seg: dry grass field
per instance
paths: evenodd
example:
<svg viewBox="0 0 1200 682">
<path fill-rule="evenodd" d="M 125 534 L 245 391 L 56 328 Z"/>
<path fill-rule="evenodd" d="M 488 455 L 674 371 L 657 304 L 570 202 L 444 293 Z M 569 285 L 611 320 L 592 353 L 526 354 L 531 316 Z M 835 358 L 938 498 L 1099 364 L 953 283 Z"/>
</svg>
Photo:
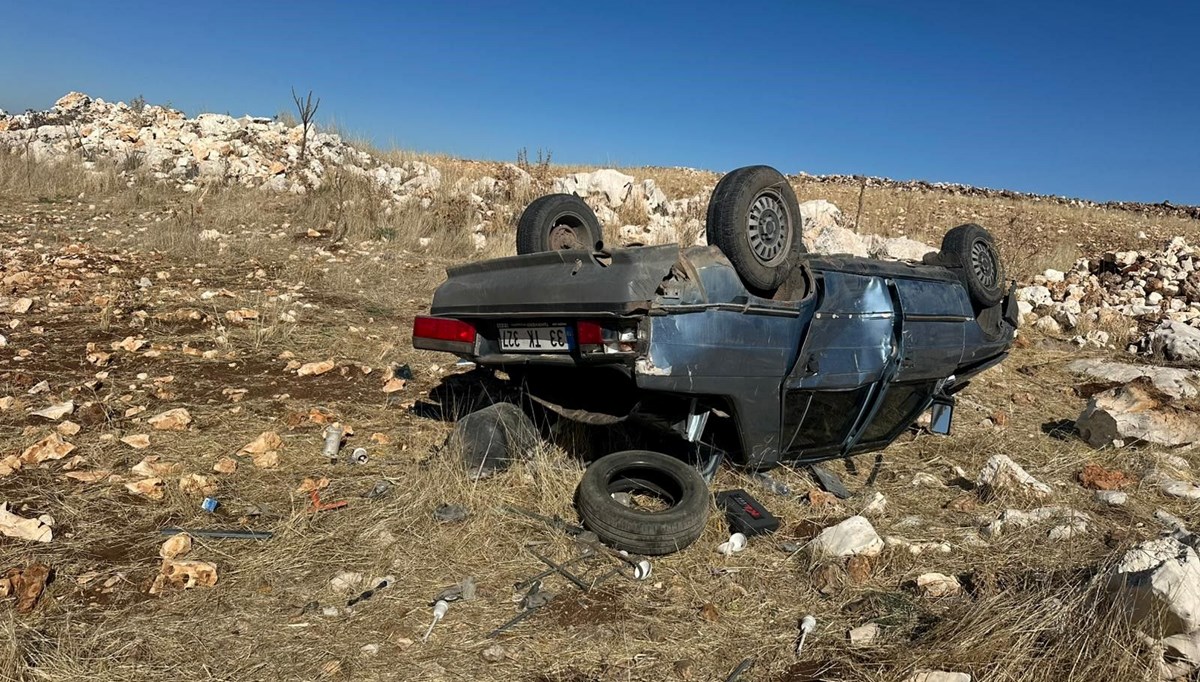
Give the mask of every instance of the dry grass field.
<svg viewBox="0 0 1200 682">
<path fill-rule="evenodd" d="M 424 209 L 384 211 L 369 186 L 349 179 L 302 197 L 223 187 L 186 194 L 148 181 L 128 186 L 114 174 L 3 157 L 0 161 L 0 334 L 0 398 L 14 398 L 0 416 L 1 458 L 18 454 L 59 426 L 25 410 L 73 400 L 71 455 L 0 476 L 0 500 L 21 517 L 53 516 L 54 539 L 42 544 L 0 537 L 0 571 L 41 561 L 54 577 L 31 613 L 0 601 L 0 680 L 62 680 L 723 680 L 741 659 L 755 659 L 743 681 L 900 680 L 921 669 L 956 670 L 986 681 L 1153 680 L 1150 652 L 1100 597 L 1095 577 L 1129 546 L 1157 535 L 1156 508 L 1199 523 L 1197 504 L 1163 496 L 1151 486 L 1133 486 L 1127 507 L 1101 507 L 1075 478 L 1088 462 L 1138 474 L 1163 460 L 1159 448 L 1094 451 L 1062 428 L 1086 403 L 1060 365 L 1081 352 L 1065 342 L 1024 333 L 1011 358 L 973 383 L 960 403 L 954 436 L 910 434 L 884 452 L 882 470 L 872 487 L 865 486 L 873 457 L 831 465 L 857 495 L 832 506 L 809 505 L 814 482 L 801 469 L 776 472 L 796 495 L 771 496 L 745 473 L 726 467 L 713 488 L 745 487 L 784 521 L 780 532 L 729 558 L 713 552 L 726 530 L 716 514 L 695 546 L 655 561 L 650 580 L 613 579 L 586 595 L 558 576 L 545 579 L 552 604 L 493 640 L 486 635 L 518 612 L 513 585 L 543 568 L 526 546 L 563 561 L 578 553 L 565 534 L 500 510 L 507 503 L 576 522 L 571 496 L 583 469 L 578 433 L 564 431 L 522 465 L 491 479 L 470 483 L 442 443 L 451 425 L 428 415 L 429 391 L 455 370 L 453 356 L 413 351 L 409 329 L 451 263 L 512 252 L 511 226 L 525 202 L 570 168 L 532 167 L 536 182 L 526 195 L 512 196 L 483 253 L 472 252 L 465 208 L 446 198 Z M 1066 270 L 1079 255 L 1200 235 L 1198 221 L 1051 203 L 875 189 L 856 186 L 797 181 L 799 198 L 833 200 L 865 232 L 907 236 L 935 243 L 947 227 L 973 220 L 995 231 L 1011 272 L 1026 279 L 1047 266 Z M 1041 525 L 981 540 L 980 521 L 1035 503 L 1017 498 L 981 499 L 964 483 L 994 454 L 1007 454 L 1055 489 L 1054 502 L 1091 516 L 1088 533 L 1052 543 Z M 872 520 L 882 536 L 949 544 L 950 553 L 889 548 L 862 572 L 779 549 L 861 510 L 875 490 L 889 501 Z M 196 539 L 189 558 L 216 564 L 216 585 L 148 594 L 162 563 L 160 528 L 171 527 L 269 529 L 269 541 Z M 654 179 L 673 197 L 706 192 L 718 176 L 696 171 L 638 168 L 624 172 Z M 367 465 L 331 464 L 321 455 L 323 423 L 336 420 L 353 426 L 346 448 L 367 447 Z M 469 576 L 479 585 L 476 599 L 456 603 L 423 643 L 435 594 Z M 149 455 L 167 467 L 160 501 L 130 491 L 131 469 Z M 911 581 L 930 570 L 960 576 L 965 594 L 939 599 L 918 596 Z M 265 431 L 280 435 L 278 466 L 261 468 L 239 451 Z M 437 158 L 445 182 L 501 173 L 499 164 Z M 179 488 L 185 474 L 205 476 L 221 506 L 212 515 L 200 509 L 204 493 Z M 154 429 L 148 417 L 182 407 L 193 417 L 185 431 Z M 341 509 L 314 512 L 303 482 L 324 477 L 323 501 L 346 500 Z M 883 627 L 880 641 L 852 648 L 845 631 L 870 621 Z M 809 613 L 819 621 L 800 658 L 793 653 L 799 619 Z M 459 523 L 439 523 L 432 513 L 442 503 L 463 504 L 471 514 Z M 385 576 L 396 582 L 349 610 L 345 601 Z M 384 393 L 385 380 L 402 364 L 413 373 L 403 390 Z M 330 583 L 342 570 L 363 574 L 364 584 L 341 592 Z M 297 363 L 332 361 L 333 370 L 299 377 Z M 150 447 L 137 450 L 120 439 L 148 434 Z M 238 462 L 232 474 L 212 471 L 222 457 Z M 393 489 L 377 499 L 365 494 L 385 479 Z M 68 477 L 68 470 L 95 473 L 93 483 Z M 1200 456 L 1174 452 L 1200 468 Z"/>
</svg>

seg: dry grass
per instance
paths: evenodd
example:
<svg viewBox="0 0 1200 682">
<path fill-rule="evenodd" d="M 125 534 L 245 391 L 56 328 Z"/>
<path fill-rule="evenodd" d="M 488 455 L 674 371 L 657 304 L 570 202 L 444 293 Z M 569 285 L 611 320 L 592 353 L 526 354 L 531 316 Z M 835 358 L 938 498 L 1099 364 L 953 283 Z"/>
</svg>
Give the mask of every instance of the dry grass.
<svg viewBox="0 0 1200 682">
<path fill-rule="evenodd" d="M 327 679 L 632 680 L 721 679 L 745 656 L 758 661 L 744 680 L 897 680 L 920 668 L 963 670 L 982 680 L 1143 679 L 1150 655 L 1098 595 L 1095 576 L 1126 548 L 1157 533 L 1151 514 L 1160 507 L 1195 523 L 1196 507 L 1139 485 L 1126 508 L 1102 508 L 1073 479 L 1088 461 L 1138 474 L 1159 463 L 1159 450 L 1094 451 L 1049 426 L 1075 417 L 1083 405 L 1058 367 L 1077 353 L 1050 340 L 1022 348 L 966 391 L 952 437 L 906 436 L 887 451 L 876 487 L 890 502 L 873 521 L 881 535 L 951 544 L 950 554 L 884 551 L 864 583 L 854 584 L 839 561 L 829 570 L 802 553 L 781 552 L 778 541 L 805 543 L 815 528 L 841 520 L 865 505 L 870 457 L 832 466 L 859 495 L 834 508 L 811 508 L 802 497 L 771 497 L 740 471 L 723 469 L 714 488 L 747 487 L 785 521 L 777 538 L 755 539 L 747 551 L 726 559 L 711 551 L 726 533 L 716 515 L 694 547 L 656 561 L 651 581 L 614 580 L 596 595 L 582 596 L 564 580 L 547 579 L 557 602 L 499 639 L 509 656 L 497 664 L 481 659 L 489 631 L 516 613 L 511 585 L 542 568 L 524 545 L 564 560 L 576 551 L 562 534 L 496 510 L 510 503 L 575 521 L 571 498 L 582 469 L 573 447 L 546 446 L 510 472 L 471 483 L 441 445 L 450 425 L 401 406 L 424 399 L 450 370 L 448 356 L 411 350 L 409 320 L 424 309 L 444 267 L 466 255 L 460 208 L 434 202 L 429 212 L 382 211 L 372 188 L 352 183 L 295 198 L 225 187 L 184 195 L 139 182 L 132 187 L 65 168 L 37 168 L 27 177 L 7 158 L 0 162 L 0 241 L 9 271 L 32 268 L 50 278 L 26 292 L 36 304 L 12 329 L 0 365 L 0 393 L 39 406 L 49 398 L 26 395 L 31 382 L 47 379 L 54 397 L 107 404 L 110 412 L 70 438 L 90 467 L 122 473 L 149 453 L 199 474 L 265 430 L 277 430 L 285 440 L 280 468 L 260 471 L 247 463 L 218 482 L 222 510 L 213 518 L 169 479 L 167 499 L 156 503 L 125 493 L 123 486 L 65 481 L 58 462 L 0 479 L 0 498 L 24 515 L 48 512 L 58 521 L 55 542 L 37 546 L 0 538 L 0 570 L 43 560 L 58 574 L 32 615 L 0 603 L 0 679 Z M 926 238 L 967 219 L 993 227 L 1007 250 L 1043 238 L 1046 246 L 1019 253 L 1061 268 L 1082 248 L 1133 243 L 1139 229 L 1158 239 L 1195 232 L 1195 224 L 1033 203 L 867 190 L 863 229 Z M 977 527 L 1009 507 L 1029 508 L 1029 500 L 1000 497 L 961 513 L 946 505 L 972 493 L 959 487 L 955 466 L 972 474 L 994 453 L 1007 453 L 1057 489 L 1054 500 L 1091 516 L 1090 532 L 1067 543 L 1048 543 L 1042 526 L 977 541 Z M 159 527 L 247 526 L 276 532 L 269 542 L 199 541 L 193 557 L 218 564 L 218 586 L 149 597 L 145 591 L 158 567 Z M 320 455 L 320 427 L 295 419 L 318 407 L 355 427 L 350 445 L 369 447 L 370 464 L 330 466 Z M 398 582 L 344 616 L 302 612 L 307 603 L 342 604 L 328 582 L 341 569 Z M 94 390 L 82 387 L 98 370 L 84 360 L 87 342 L 107 343 L 135 334 L 168 347 L 159 358 L 117 352 L 106 381 Z M 481 585 L 477 601 L 454 605 L 427 644 L 420 643 L 434 594 L 469 575 Z M 653 177 L 673 199 L 710 187 L 717 176 L 680 170 L 631 169 L 637 177 Z M 0 413 L 6 455 L 19 451 L 51 428 L 15 409 Z M 932 601 L 916 594 L 911 581 L 927 570 L 959 575 L 969 588 L 963 597 Z M 312 514 L 297 486 L 310 475 L 332 479 L 324 498 L 349 500 L 345 510 Z M 197 420 L 191 432 L 156 432 L 136 419 L 185 405 Z M 344 370 L 305 379 L 285 371 L 285 350 L 304 361 L 334 358 Z M 501 172 L 496 164 L 439 159 L 447 183 Z M 379 390 L 386 366 L 409 363 L 416 379 L 392 401 Z M 829 197 L 848 211 L 857 202 L 857 187 L 800 185 L 801 199 Z M 869 622 L 885 628 L 879 644 L 858 650 L 845 643 L 844 630 Z M 54 269 L 52 256 L 73 244 L 83 245 L 88 265 L 72 273 Z M 820 622 L 800 661 L 791 654 L 799 618 L 811 612 Z M 464 504 L 472 513 L 462 524 L 438 524 L 431 513 L 443 501 Z M 803 472 L 786 469 L 776 475 L 801 494 L 815 486 Z M 156 315 L 191 308 L 208 316 L 200 322 L 167 322 Z M 150 432 L 154 447 L 136 452 L 114 438 Z M 223 312 L 244 307 L 260 310 L 260 320 L 237 326 Z M 389 496 L 373 501 L 360 496 L 384 477 L 397 485 Z M 511 223 L 497 222 L 495 254 L 510 249 Z M 815 588 L 813 574 L 828 570 L 837 578 L 825 592 Z M 932 474 L 943 486 L 913 486 L 917 473 Z M 183 344 L 218 354 L 209 360 L 182 353 Z M 156 393 L 152 379 L 166 376 L 171 397 Z M 228 387 L 248 390 L 240 403 L 221 393 Z M 375 431 L 390 437 L 389 446 L 367 441 Z M 143 415 L 122 416 L 133 405 L 148 406 Z M 225 288 L 237 297 L 199 297 Z M 1003 412 L 1006 427 L 983 424 Z M 200 240 L 212 228 L 225 237 Z"/>
</svg>

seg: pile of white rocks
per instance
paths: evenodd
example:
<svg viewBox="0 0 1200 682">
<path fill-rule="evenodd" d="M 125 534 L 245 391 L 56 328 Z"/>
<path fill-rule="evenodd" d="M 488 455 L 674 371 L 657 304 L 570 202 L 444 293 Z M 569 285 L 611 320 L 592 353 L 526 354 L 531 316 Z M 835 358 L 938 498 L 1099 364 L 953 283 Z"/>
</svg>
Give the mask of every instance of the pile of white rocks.
<svg viewBox="0 0 1200 682">
<path fill-rule="evenodd" d="M 28 155 L 39 161 L 77 159 L 92 169 L 102 160 L 115 161 L 132 184 L 135 173 L 147 173 L 190 192 L 206 184 L 235 184 L 272 191 L 304 193 L 321 187 L 335 170 L 367 178 L 384 191 L 383 203 L 427 209 L 441 198 L 465 199 L 471 210 L 472 235 L 477 251 L 486 247 L 488 233 L 510 222 L 522 206 L 512 206 L 512 199 L 526 195 L 535 181 L 528 172 L 510 163 L 497 168 L 496 177 L 464 178 L 444 187 L 441 169 L 416 159 L 393 165 L 345 142 L 338 135 L 262 117 L 201 113 L 190 119 L 180 110 L 142 103 L 111 103 L 74 91 L 59 99 L 51 109 L 10 115 L 0 111 L 0 153 Z M 624 244 L 705 244 L 703 217 L 712 187 L 704 187 L 695 195 L 671 200 L 651 178 L 639 179 L 611 168 L 558 177 L 550 182 L 549 191 L 577 194 L 588 202 L 603 225 L 617 229 Z M 800 205 L 805 230 L 804 241 L 810 251 L 915 260 L 936 249 L 909 239 L 861 235 L 848 228 L 842 212 L 832 203 L 818 199 Z"/>
<path fill-rule="evenodd" d="M 1109 346 L 1109 330 L 1123 330 L 1136 341 L 1127 350 L 1160 355 L 1172 361 L 1200 364 L 1200 253 L 1181 237 L 1176 237 L 1161 249 L 1111 252 L 1096 258 L 1078 260 L 1069 272 L 1050 270 L 1034 278 L 1032 285 L 1018 289 L 1017 294 L 1023 323 L 1050 335 L 1073 334 L 1080 345 Z"/>
<path fill-rule="evenodd" d="M 89 166 L 101 159 L 115 160 L 128 170 L 145 169 L 159 179 L 174 181 L 188 191 L 205 182 L 233 183 L 279 191 L 303 192 L 320 186 L 332 167 L 370 176 L 396 198 L 426 196 L 441 185 L 441 175 L 438 169 L 415 159 L 397 167 L 383 162 L 341 140 L 340 136 L 309 128 L 305 144 L 305 129 L 268 118 L 204 113 L 191 118 L 172 108 L 139 103 L 131 106 L 123 102 L 111 103 L 74 91 L 59 99 L 51 110 L 0 116 L 0 150 L 32 156 L 36 160 L 82 159 Z"/>
</svg>

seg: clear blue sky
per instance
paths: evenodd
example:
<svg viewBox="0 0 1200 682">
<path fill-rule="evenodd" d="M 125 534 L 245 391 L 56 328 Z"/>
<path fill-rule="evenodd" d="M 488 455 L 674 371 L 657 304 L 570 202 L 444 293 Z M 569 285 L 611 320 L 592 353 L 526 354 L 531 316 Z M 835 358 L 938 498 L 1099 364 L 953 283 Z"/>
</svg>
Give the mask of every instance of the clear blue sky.
<svg viewBox="0 0 1200 682">
<path fill-rule="evenodd" d="M 1200 2 L 921 2 L 736 2 L 419 2 L 79 2 L 7 2 L 0 23 L 0 109 L 45 108 L 69 89 L 126 102 L 136 95 L 187 110 L 272 115 L 290 106 L 290 86 L 322 97 L 320 118 L 380 144 L 478 158 L 512 160 L 520 147 L 552 149 L 554 160 L 569 163 L 690 166 L 721 170 L 754 163 L 771 164 L 786 172 L 853 173 L 947 181 L 1084 197 L 1200 204 Z"/>
</svg>

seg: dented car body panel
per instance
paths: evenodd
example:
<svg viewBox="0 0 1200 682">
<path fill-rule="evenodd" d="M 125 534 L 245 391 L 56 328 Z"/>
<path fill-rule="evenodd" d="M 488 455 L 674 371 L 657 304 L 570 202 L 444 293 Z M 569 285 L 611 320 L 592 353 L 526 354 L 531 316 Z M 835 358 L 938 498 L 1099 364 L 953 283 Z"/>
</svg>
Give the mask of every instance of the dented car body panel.
<svg viewBox="0 0 1200 682">
<path fill-rule="evenodd" d="M 481 366 L 505 370 L 537 402 L 568 418 L 598 425 L 634 421 L 662 427 L 689 441 L 717 446 L 748 467 L 769 468 L 783 461 L 817 461 L 886 447 L 936 400 L 946 402 L 975 374 L 1003 359 L 1015 334 L 1015 307 L 1011 294 L 998 306 L 978 311 L 952 270 L 944 265 L 881 261 L 843 256 L 806 256 L 771 300 L 748 291 L 725 256 L 716 248 L 666 246 L 619 248 L 603 254 L 569 250 L 505 258 L 453 268 L 435 294 L 430 315 L 468 321 L 477 333 L 473 344 L 459 354 Z M 527 347 L 505 349 L 501 338 L 514 323 L 566 330 L 567 345 L 546 353 Z"/>
</svg>

